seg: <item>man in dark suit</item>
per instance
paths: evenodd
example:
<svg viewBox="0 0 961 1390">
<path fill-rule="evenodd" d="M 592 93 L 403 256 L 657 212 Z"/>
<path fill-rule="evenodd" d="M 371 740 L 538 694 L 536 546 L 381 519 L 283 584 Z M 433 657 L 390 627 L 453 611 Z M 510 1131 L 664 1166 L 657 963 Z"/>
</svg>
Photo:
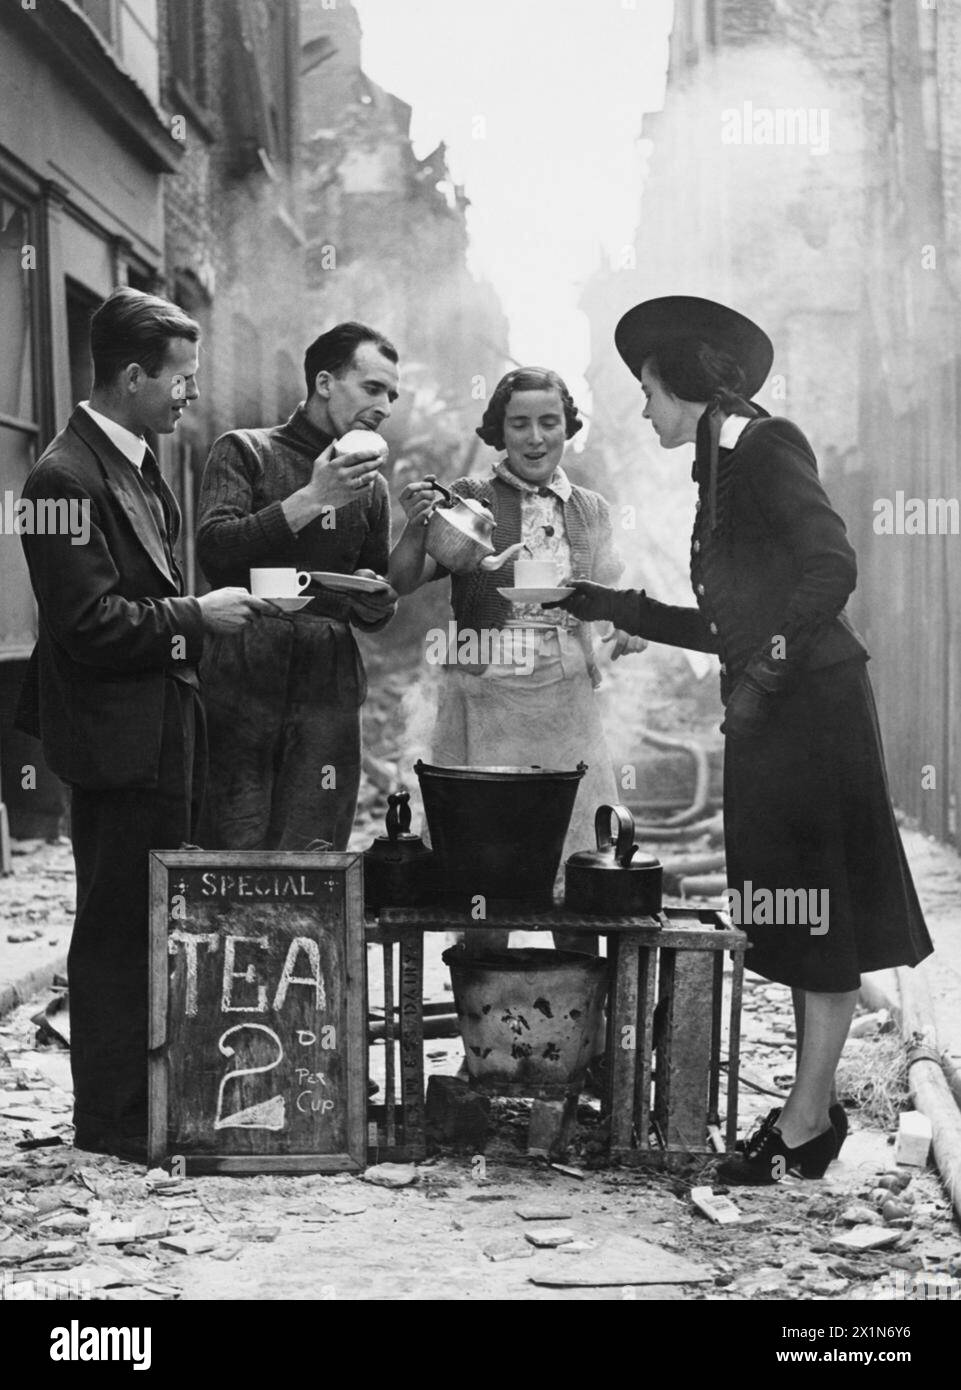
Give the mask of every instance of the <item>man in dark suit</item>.
<svg viewBox="0 0 961 1390">
<path fill-rule="evenodd" d="M 265 606 L 242 589 L 221 589 L 200 598 L 183 596 L 183 580 L 174 555 L 181 514 L 144 435 L 173 432 L 184 409 L 197 397 L 199 326 L 168 301 L 124 287 L 114 292 L 92 317 L 90 338 L 95 377 L 89 402 L 82 402 L 31 472 L 22 495 L 34 505 L 64 502 L 63 513 L 84 518 L 81 533 L 23 534 L 22 539 L 38 608 L 38 636 L 21 697 L 18 725 L 42 740 L 46 762 L 69 786 L 78 906 L 68 959 L 76 1147 L 134 1158 L 145 1156 L 149 851 L 189 842 L 202 793 L 206 751 L 196 670 L 206 634 L 236 631 Z"/>
</svg>

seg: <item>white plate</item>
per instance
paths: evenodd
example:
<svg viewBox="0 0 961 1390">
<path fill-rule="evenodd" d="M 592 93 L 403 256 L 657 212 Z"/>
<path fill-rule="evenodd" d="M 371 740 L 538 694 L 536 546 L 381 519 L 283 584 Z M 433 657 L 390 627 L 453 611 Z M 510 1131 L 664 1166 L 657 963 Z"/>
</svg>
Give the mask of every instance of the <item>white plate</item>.
<svg viewBox="0 0 961 1390">
<path fill-rule="evenodd" d="M 323 587 L 335 592 L 382 593 L 389 587 L 387 580 L 383 579 L 373 580 L 360 575 L 331 572 L 310 572 L 312 580 Z"/>
<path fill-rule="evenodd" d="M 300 610 L 312 601 L 311 597 L 296 596 L 298 597 L 275 597 L 267 598 L 264 600 L 282 611 L 287 612 L 295 612 Z"/>
<path fill-rule="evenodd" d="M 573 587 L 535 588 L 513 588 L 503 587 L 496 590 L 501 596 L 516 604 L 553 602 L 564 599 L 574 593 Z"/>
</svg>

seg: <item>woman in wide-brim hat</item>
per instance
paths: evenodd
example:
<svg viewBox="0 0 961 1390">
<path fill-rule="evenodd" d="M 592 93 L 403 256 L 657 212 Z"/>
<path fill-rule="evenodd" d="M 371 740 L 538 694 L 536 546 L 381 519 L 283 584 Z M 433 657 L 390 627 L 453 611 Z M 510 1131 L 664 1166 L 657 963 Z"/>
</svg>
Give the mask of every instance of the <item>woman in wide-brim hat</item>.
<svg viewBox="0 0 961 1390">
<path fill-rule="evenodd" d="M 839 1150 L 848 1126 L 834 1089 L 835 1072 L 851 1021 L 862 972 L 921 962 L 932 949 L 892 811 L 874 702 L 866 671 L 867 651 L 843 612 L 857 575 L 855 554 L 818 478 L 815 456 L 804 434 L 787 419 L 773 418 L 750 400 L 766 379 L 774 356 L 770 340 L 753 322 L 723 305 L 688 297 L 669 297 L 638 304 L 617 325 L 616 347 L 644 390 L 648 417 L 665 449 L 694 442 L 698 500 L 691 547 L 691 574 L 697 608 L 666 606 L 640 593 L 580 582 L 564 606 L 583 619 L 605 620 L 647 639 L 719 654 L 725 718 L 724 812 L 728 889 L 732 916 L 750 935 L 749 968 L 793 988 L 799 1054 L 795 1082 L 782 1110 L 771 1112 L 738 1156 L 721 1165 L 726 1181 L 771 1182 L 790 1170 L 819 1177 Z"/>
</svg>

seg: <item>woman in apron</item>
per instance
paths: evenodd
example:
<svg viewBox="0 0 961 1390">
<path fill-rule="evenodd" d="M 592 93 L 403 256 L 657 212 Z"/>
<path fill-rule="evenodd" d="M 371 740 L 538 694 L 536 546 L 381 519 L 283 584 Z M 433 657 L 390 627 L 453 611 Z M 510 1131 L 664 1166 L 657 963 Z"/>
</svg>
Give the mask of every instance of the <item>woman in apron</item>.
<svg viewBox="0 0 961 1390">
<path fill-rule="evenodd" d="M 857 575 L 855 554 L 818 478 L 815 456 L 802 432 L 788 420 L 771 417 L 751 401 L 769 373 L 774 348 L 759 327 L 723 305 L 687 297 L 668 297 L 637 305 L 617 325 L 616 347 L 644 389 L 648 417 L 665 449 L 696 443 L 693 477 L 699 494 L 691 548 L 691 573 L 697 608 L 666 606 L 639 592 L 620 592 L 580 580 L 562 608 L 585 620 L 609 619 L 619 628 L 658 642 L 718 653 L 725 715 L 724 815 L 729 905 L 734 921 L 750 935 L 749 968 L 793 989 L 798 1045 L 796 1080 L 782 1109 L 770 1112 L 739 1155 L 721 1165 L 719 1174 L 726 1182 L 769 1183 L 792 1171 L 819 1178 L 839 1150 L 848 1126 L 834 1088 L 835 1071 L 848 1033 L 862 972 L 920 963 L 932 950 L 892 810 L 864 645 L 843 612 Z"/>
<path fill-rule="evenodd" d="M 428 581 L 451 577 L 451 602 L 459 640 L 448 645 L 430 760 L 440 766 L 532 766 L 572 770 L 580 761 L 589 765 L 578 792 L 563 855 L 593 845 L 596 806 L 617 801 L 613 771 L 594 692 L 598 680 L 589 625 L 570 614 L 547 614 L 538 603 L 514 605 L 497 590 L 514 586 L 511 562 L 496 571 L 452 575 L 426 553 L 426 520 L 437 495 L 429 481 L 409 483 L 400 494 L 408 522 L 393 551 L 389 571 L 391 585 L 404 595 Z M 575 405 L 562 379 L 553 371 L 524 367 L 508 373 L 495 388 L 477 433 L 486 444 L 504 454 L 486 476 L 466 476 L 451 485 L 455 495 L 488 503 L 495 517 L 494 548 L 497 554 L 519 541 L 525 543 L 532 559 L 553 562 L 558 576 L 570 574 L 605 585 L 616 581 L 623 567 L 614 549 L 609 508 L 601 495 L 572 484 L 560 464 L 567 441 L 582 427 Z M 645 642 L 614 632 L 613 655 L 644 649 Z M 477 634 L 477 651 L 494 659 L 465 664 L 466 635 Z M 505 934 L 492 932 L 487 944 L 504 943 Z"/>
</svg>

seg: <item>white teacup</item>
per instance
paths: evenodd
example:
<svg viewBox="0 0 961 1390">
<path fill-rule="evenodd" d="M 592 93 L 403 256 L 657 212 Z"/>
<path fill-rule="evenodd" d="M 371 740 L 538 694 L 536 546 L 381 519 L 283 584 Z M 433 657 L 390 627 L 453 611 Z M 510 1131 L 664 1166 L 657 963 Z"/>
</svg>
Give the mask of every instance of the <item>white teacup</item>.
<svg viewBox="0 0 961 1390">
<path fill-rule="evenodd" d="M 558 583 L 557 565 L 553 561 L 519 559 L 514 561 L 514 586 L 518 588 L 540 589 L 557 587 Z"/>
<path fill-rule="evenodd" d="M 299 572 L 293 568 L 263 568 L 250 570 L 250 591 L 255 596 L 268 599 L 279 598 L 297 598 L 311 582 L 311 575 L 305 572 Z"/>
</svg>

